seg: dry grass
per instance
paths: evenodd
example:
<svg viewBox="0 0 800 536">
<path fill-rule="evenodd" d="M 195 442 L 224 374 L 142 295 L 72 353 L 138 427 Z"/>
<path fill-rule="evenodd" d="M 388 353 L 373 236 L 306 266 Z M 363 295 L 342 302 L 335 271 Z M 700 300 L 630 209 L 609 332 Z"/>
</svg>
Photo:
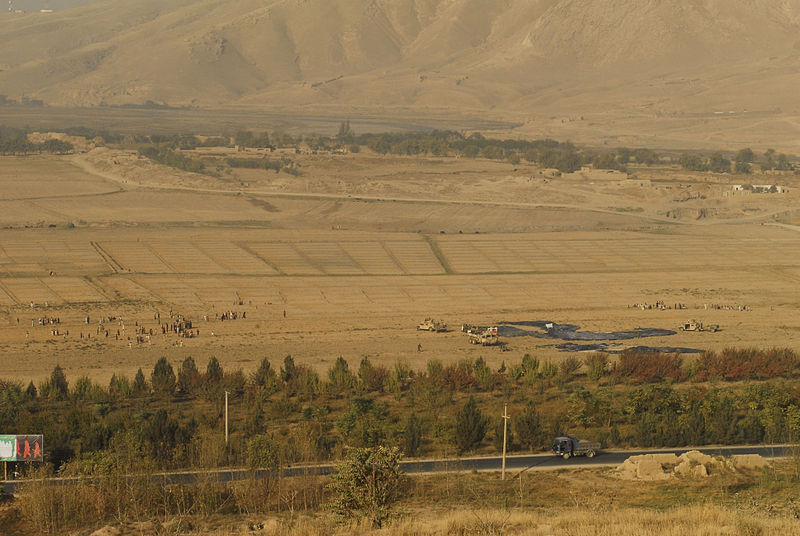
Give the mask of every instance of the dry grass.
<svg viewBox="0 0 800 536">
<path fill-rule="evenodd" d="M 795 291 L 800 254 L 795 231 L 773 226 L 747 225 L 743 219 L 796 205 L 798 190 L 788 177 L 751 177 L 752 182 L 786 181 L 789 195 L 724 197 L 731 185 L 716 181 L 686 182 L 686 175 L 666 168 L 636 170 L 645 182 L 629 181 L 598 172 L 580 173 L 545 182 L 534 167 L 478 159 L 381 157 L 365 151 L 357 155 L 293 155 L 306 174 L 298 178 L 275 173 L 217 179 L 160 167 L 123 151 L 101 148 L 87 154 L 61 158 L 4 158 L 0 166 L 0 225 L 14 228 L 0 230 L 0 341 L 9 359 L 3 376 L 25 381 L 42 379 L 60 362 L 70 376 L 86 375 L 105 384 L 113 372 L 132 376 L 140 366 L 147 371 L 162 354 L 177 362 L 189 354 L 201 362 L 216 354 L 224 366 L 251 370 L 264 354 L 265 338 L 273 361 L 291 353 L 299 362 L 325 370 L 338 355 L 355 364 L 365 355 L 389 367 L 399 360 L 419 369 L 431 358 L 446 362 L 481 356 L 493 367 L 519 360 L 526 353 L 554 362 L 563 358 L 551 341 L 524 337 L 510 340 L 506 352 L 468 346 L 460 333 L 429 335 L 413 330 L 418 321 L 432 315 L 456 326 L 462 323 L 489 324 L 502 320 L 555 320 L 601 331 L 647 327 L 672 328 L 692 317 L 723 326 L 718 334 L 683 333 L 634 343 L 722 350 L 726 345 L 800 348 L 796 305 L 784 299 Z M 248 321 L 201 323 L 201 338 L 177 342 L 157 332 L 150 344 L 129 346 L 128 333 L 121 340 L 75 337 L 90 330 L 83 317 L 117 316 L 152 329 L 153 312 L 175 310 L 196 319 L 228 309 L 241 297 Z M 60 317 L 70 337 L 51 336 L 48 327 L 30 329 L 30 320 L 44 315 Z M 688 304 L 690 311 L 640 311 L 627 305 L 658 300 Z M 709 219 L 679 218 L 683 225 L 665 224 L 665 212 L 679 209 L 684 216 L 713 205 Z M 748 304 L 753 312 L 704 310 L 704 303 Z M 31 184 L 43 185 L 40 198 L 31 200 Z"/>
<path fill-rule="evenodd" d="M 760 536 L 768 534 L 797 534 L 800 529 L 800 521 L 792 518 L 771 517 L 761 514 L 746 513 L 718 506 L 677 507 L 663 512 L 640 509 L 620 509 L 600 513 L 585 509 L 563 509 L 543 511 L 497 510 L 472 510 L 460 509 L 443 512 L 432 510 L 414 512 L 382 529 L 376 529 L 358 524 L 338 525 L 330 517 L 301 515 L 290 518 L 271 518 L 237 522 L 218 522 L 222 527 L 214 528 L 214 521 L 196 527 L 194 533 L 207 535 L 244 534 L 271 536 L 336 536 L 343 535 L 366 536 L 493 536 L 497 535 L 564 536 Z"/>
</svg>

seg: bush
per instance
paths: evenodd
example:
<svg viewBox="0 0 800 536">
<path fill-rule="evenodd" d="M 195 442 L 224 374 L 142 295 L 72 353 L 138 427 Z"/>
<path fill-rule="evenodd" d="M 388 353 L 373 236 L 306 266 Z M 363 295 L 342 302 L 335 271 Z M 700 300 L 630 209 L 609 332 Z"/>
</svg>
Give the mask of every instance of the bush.
<svg viewBox="0 0 800 536">
<path fill-rule="evenodd" d="M 272 471 L 277 470 L 280 466 L 279 448 L 275 441 L 268 435 L 260 434 L 249 440 L 247 446 L 247 463 L 250 468 L 255 469 L 266 469 Z"/>
<path fill-rule="evenodd" d="M 704 352 L 699 358 L 696 365 L 695 379 L 700 382 L 715 378 L 731 381 L 746 379 L 766 379 L 793 375 L 798 366 L 798 356 L 793 350 L 786 348 L 774 348 L 766 350 L 759 350 L 754 348 L 744 349 L 727 348 L 718 353 L 711 351 Z"/>
<path fill-rule="evenodd" d="M 585 362 L 587 369 L 587 376 L 590 381 L 598 381 L 606 373 L 609 361 L 608 355 L 600 352 L 595 352 L 590 354 L 585 358 Z"/>
<path fill-rule="evenodd" d="M 682 359 L 680 354 L 664 354 L 656 352 L 634 352 L 626 351 L 621 354 L 619 361 L 615 364 L 612 374 L 616 380 L 625 380 L 637 384 L 658 382 L 666 380 L 680 381 L 684 379 L 686 375 L 682 367 Z"/>
<path fill-rule="evenodd" d="M 159 148 L 151 146 L 145 147 L 139 150 L 139 154 L 161 164 L 190 172 L 200 173 L 204 170 L 205 166 L 203 162 L 199 160 L 191 158 L 181 153 L 165 148 Z"/>
<path fill-rule="evenodd" d="M 334 512 L 348 519 L 368 519 L 375 528 L 379 528 L 391 517 L 393 505 L 399 496 L 401 480 L 400 465 L 401 453 L 396 447 L 379 446 L 372 448 L 350 448 L 346 459 L 336 467 L 336 472 L 331 478 L 328 488 L 335 495 L 329 505 Z"/>
</svg>

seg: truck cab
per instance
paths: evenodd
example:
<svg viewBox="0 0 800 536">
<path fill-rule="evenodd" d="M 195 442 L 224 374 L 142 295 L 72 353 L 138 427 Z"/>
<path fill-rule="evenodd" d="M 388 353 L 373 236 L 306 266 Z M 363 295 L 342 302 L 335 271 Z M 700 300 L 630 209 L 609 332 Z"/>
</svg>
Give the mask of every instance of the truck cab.
<svg viewBox="0 0 800 536">
<path fill-rule="evenodd" d="M 554 438 L 552 446 L 552 450 L 555 455 L 563 457 L 565 460 L 575 456 L 583 455 L 589 457 L 594 457 L 596 453 L 600 448 L 600 443 L 579 440 L 572 436 L 561 436 Z"/>
</svg>

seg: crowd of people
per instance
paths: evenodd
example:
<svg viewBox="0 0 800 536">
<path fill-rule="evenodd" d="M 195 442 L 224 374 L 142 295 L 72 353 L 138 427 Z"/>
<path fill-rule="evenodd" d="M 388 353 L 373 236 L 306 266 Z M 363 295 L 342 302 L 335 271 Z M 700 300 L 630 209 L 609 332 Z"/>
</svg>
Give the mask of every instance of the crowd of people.
<svg viewBox="0 0 800 536">
<path fill-rule="evenodd" d="M 630 308 L 637 308 L 641 310 L 683 310 L 690 309 L 690 307 L 683 303 L 679 303 L 667 304 L 664 300 L 660 300 L 653 303 L 637 303 L 627 306 Z M 694 304 L 691 309 L 717 310 L 748 311 L 751 309 L 746 305 L 732 304 L 723 304 L 706 303 L 702 304 Z"/>
</svg>

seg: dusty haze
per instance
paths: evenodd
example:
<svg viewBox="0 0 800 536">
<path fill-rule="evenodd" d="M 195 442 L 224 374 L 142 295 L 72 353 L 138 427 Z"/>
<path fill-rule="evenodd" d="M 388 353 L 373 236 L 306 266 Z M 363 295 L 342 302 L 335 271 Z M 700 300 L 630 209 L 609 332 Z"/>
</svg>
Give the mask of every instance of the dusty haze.
<svg viewBox="0 0 800 536">
<path fill-rule="evenodd" d="M 517 122 L 519 135 L 549 135 L 594 143 L 682 147 L 733 148 L 748 145 L 798 151 L 800 126 L 795 90 L 800 83 L 800 0 L 661 0 L 592 2 L 588 0 L 376 0 L 240 1 L 204 0 L 103 0 L 53 14 L 0 15 L 0 37 L 5 47 L 0 63 L 0 89 L 14 99 L 23 94 L 53 105 L 88 106 L 157 102 L 176 106 L 280 108 L 284 110 L 321 110 L 333 114 L 355 113 L 394 114 L 423 110 L 481 116 Z"/>
</svg>

